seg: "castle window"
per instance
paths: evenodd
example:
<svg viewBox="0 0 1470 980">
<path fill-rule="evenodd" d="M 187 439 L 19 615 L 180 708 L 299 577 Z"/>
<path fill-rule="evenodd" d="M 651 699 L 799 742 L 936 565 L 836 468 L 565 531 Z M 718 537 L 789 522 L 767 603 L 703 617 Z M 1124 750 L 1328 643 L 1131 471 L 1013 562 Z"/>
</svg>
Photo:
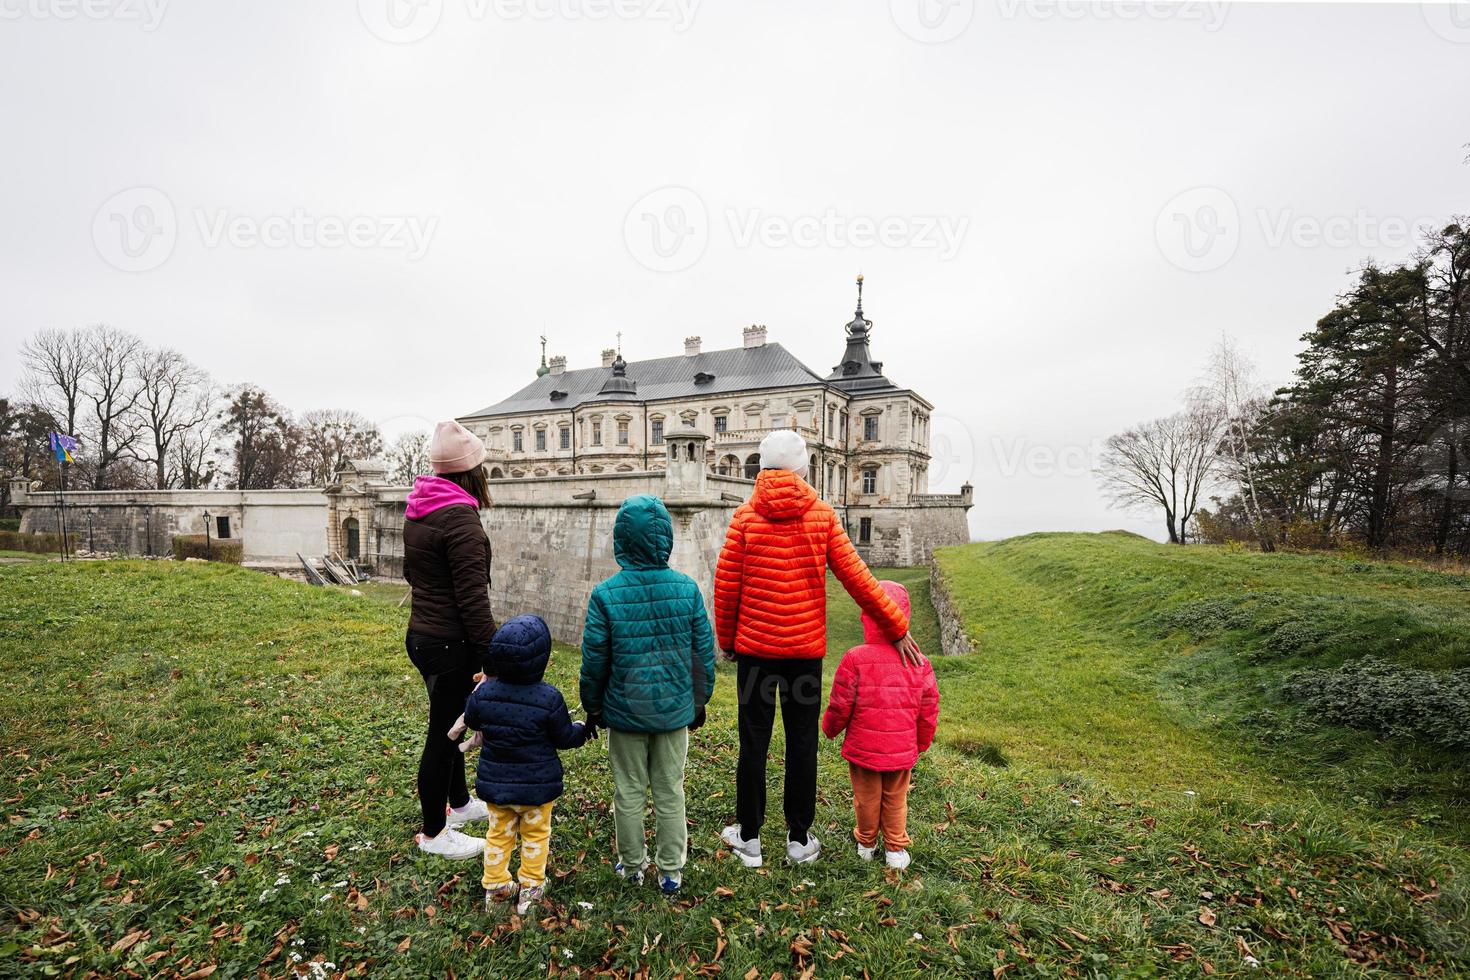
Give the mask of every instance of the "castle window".
<svg viewBox="0 0 1470 980">
<path fill-rule="evenodd" d="M 867 517 L 860 518 L 859 533 L 859 543 L 865 544 L 870 543 L 872 530 L 872 519 Z"/>
<path fill-rule="evenodd" d="M 629 423 L 624 421 L 617 422 L 616 439 L 618 446 L 629 446 Z"/>
<path fill-rule="evenodd" d="M 651 422 L 651 442 L 655 445 L 661 445 L 664 441 L 664 419 L 656 419 Z"/>
<path fill-rule="evenodd" d="M 513 451 L 518 452 L 522 452 L 524 448 L 523 437 L 523 433 L 518 430 L 513 432 Z"/>
<path fill-rule="evenodd" d="M 728 432 L 728 415 L 718 415 L 714 417 L 714 430 L 716 434 Z"/>
<path fill-rule="evenodd" d="M 862 470 L 862 492 L 865 494 L 875 494 L 877 491 L 877 482 L 878 472 L 876 468 L 869 467 Z"/>
<path fill-rule="evenodd" d="M 868 416 L 864 418 L 864 439 L 871 441 L 878 439 L 878 418 L 875 416 Z"/>
<path fill-rule="evenodd" d="M 560 449 L 565 450 L 570 449 L 571 443 L 571 429 L 567 426 L 561 426 L 559 432 L 559 439 Z"/>
<path fill-rule="evenodd" d="M 544 429 L 538 429 L 535 433 L 535 450 L 538 452 L 544 452 L 546 449 L 546 433 Z"/>
<path fill-rule="evenodd" d="M 840 425 L 839 438 L 846 441 L 848 434 L 848 427 L 849 415 L 845 410 L 840 416 Z"/>
<path fill-rule="evenodd" d="M 591 444 L 598 447 L 602 446 L 602 425 L 601 421 L 596 421 L 591 424 Z"/>
<path fill-rule="evenodd" d="M 760 455 L 756 453 L 748 456 L 745 463 L 745 470 L 744 474 L 745 478 L 753 480 L 758 477 L 760 470 Z"/>
<path fill-rule="evenodd" d="M 216 530 L 218 539 L 226 539 L 230 537 L 230 518 L 227 516 L 218 516 Z"/>
<path fill-rule="evenodd" d="M 827 438 L 831 438 L 835 433 L 835 415 L 836 411 L 835 406 L 829 406 L 827 410 L 826 431 L 824 434 Z"/>
<path fill-rule="evenodd" d="M 670 445 L 669 452 L 669 460 L 672 462 L 678 460 L 678 447 L 675 445 Z"/>
</svg>

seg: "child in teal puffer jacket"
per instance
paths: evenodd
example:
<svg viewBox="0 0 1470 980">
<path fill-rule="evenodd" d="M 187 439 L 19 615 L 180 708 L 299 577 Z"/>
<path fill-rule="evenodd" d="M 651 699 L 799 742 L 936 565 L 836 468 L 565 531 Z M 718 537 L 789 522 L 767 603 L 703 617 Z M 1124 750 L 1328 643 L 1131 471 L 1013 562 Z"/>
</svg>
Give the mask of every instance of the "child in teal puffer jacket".
<svg viewBox="0 0 1470 980">
<path fill-rule="evenodd" d="M 714 640 L 700 589 L 691 578 L 667 567 L 673 544 L 673 524 L 661 500 L 648 494 L 627 498 L 616 515 L 613 551 L 622 571 L 596 586 L 590 597 L 583 634 L 580 698 L 591 722 L 608 730 L 608 747 L 615 787 L 614 802 L 619 874 L 640 884 L 648 861 L 643 814 L 651 787 L 656 821 L 655 860 L 664 894 L 678 893 L 688 847 L 683 781 L 689 733 L 703 724 L 706 704 L 714 689 Z"/>
</svg>

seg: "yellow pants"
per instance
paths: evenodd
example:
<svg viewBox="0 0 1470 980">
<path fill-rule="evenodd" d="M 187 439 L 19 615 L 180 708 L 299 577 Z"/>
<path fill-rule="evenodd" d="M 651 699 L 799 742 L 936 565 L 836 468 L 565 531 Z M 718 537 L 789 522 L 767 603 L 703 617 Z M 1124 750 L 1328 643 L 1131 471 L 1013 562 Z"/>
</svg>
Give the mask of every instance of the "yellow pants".
<svg viewBox="0 0 1470 980">
<path fill-rule="evenodd" d="M 502 806 L 491 803 L 487 805 L 489 812 L 484 858 L 483 887 L 493 888 L 510 882 L 509 863 L 518 836 L 520 843 L 520 862 L 518 880 L 522 887 L 536 887 L 544 885 L 548 858 L 553 802 L 537 806 L 513 805 Z"/>
</svg>

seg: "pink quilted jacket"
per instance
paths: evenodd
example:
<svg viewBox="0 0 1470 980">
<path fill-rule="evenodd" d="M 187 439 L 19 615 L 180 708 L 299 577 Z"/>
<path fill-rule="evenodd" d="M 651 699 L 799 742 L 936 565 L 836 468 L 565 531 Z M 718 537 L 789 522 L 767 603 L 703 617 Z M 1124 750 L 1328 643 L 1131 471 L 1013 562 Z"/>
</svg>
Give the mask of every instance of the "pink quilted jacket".
<svg viewBox="0 0 1470 980">
<path fill-rule="evenodd" d="M 841 752 L 844 758 L 871 771 L 888 772 L 910 769 L 933 741 L 938 719 L 939 695 L 933 669 L 927 660 L 919 667 L 905 667 L 895 646 L 888 641 L 875 621 L 863 614 L 864 644 L 847 651 L 838 667 L 822 724 L 825 735 L 831 739 L 846 730 Z M 883 581 L 879 584 L 908 617 L 911 604 L 906 589 L 895 582 Z"/>
</svg>

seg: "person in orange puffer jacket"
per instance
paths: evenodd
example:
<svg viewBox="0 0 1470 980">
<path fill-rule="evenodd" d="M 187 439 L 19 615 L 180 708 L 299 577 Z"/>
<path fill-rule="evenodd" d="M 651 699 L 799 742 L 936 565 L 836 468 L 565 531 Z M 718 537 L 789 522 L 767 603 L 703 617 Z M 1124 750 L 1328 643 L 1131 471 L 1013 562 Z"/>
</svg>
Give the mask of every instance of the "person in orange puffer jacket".
<svg viewBox="0 0 1470 980">
<path fill-rule="evenodd" d="M 822 665 L 826 649 L 826 572 L 829 567 L 851 596 L 899 651 L 905 665 L 924 663 L 909 630 L 908 616 L 881 588 L 853 546 L 836 513 L 805 481 L 808 463 L 806 442 L 793 430 L 770 432 L 760 445 L 761 467 L 752 498 L 735 511 L 716 568 L 714 596 L 715 637 L 726 658 L 738 662 L 737 698 L 740 751 L 737 769 L 737 823 L 723 829 L 721 837 L 747 867 L 759 867 L 763 861 L 759 837 L 766 805 L 766 760 L 778 699 L 786 738 L 784 809 L 788 832 L 787 855 L 793 863 L 807 863 L 820 855 L 820 843 L 809 831 L 815 815 Z"/>
</svg>

